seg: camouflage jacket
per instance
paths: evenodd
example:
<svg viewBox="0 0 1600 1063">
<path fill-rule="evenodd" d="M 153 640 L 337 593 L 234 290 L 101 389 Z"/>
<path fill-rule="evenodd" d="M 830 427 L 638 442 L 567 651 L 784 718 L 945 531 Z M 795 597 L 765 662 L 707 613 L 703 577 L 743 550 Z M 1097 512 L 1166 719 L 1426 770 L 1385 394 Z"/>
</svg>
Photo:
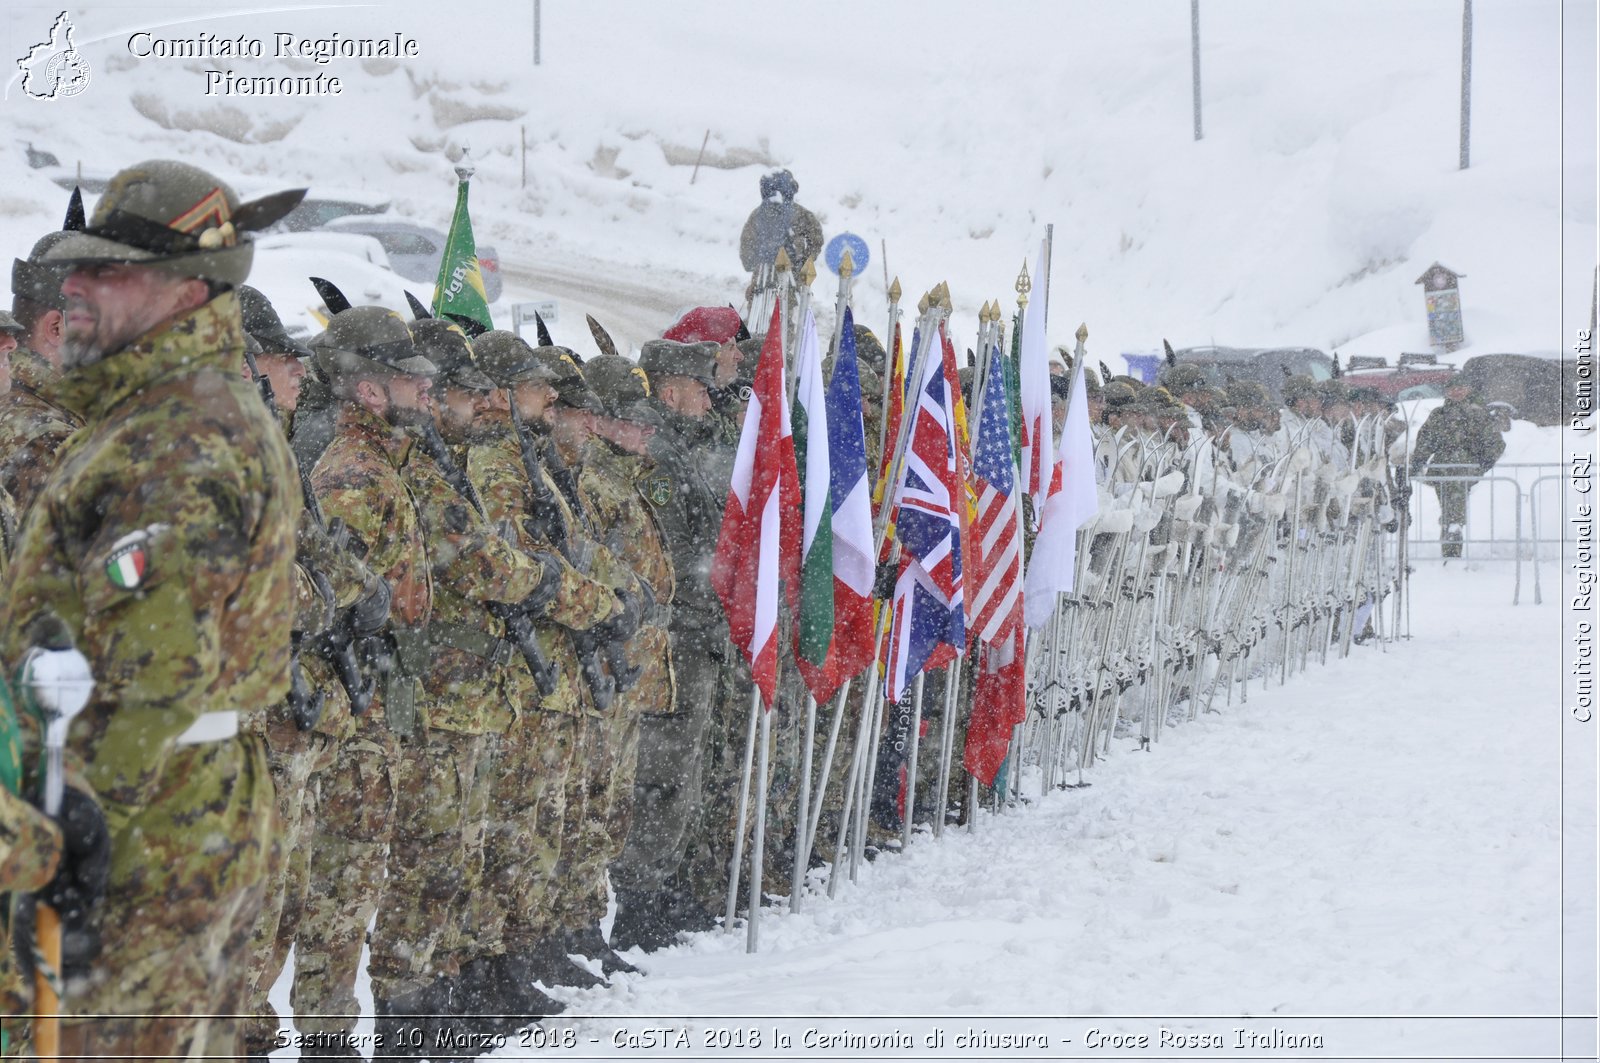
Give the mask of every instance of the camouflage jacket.
<svg viewBox="0 0 1600 1063">
<path fill-rule="evenodd" d="M 52 397 L 60 378 L 59 372 L 39 355 L 20 346 L 11 355 L 13 382 L 12 390 L 0 399 L 0 486 L 10 493 L 22 509 L 28 506 L 55 462 L 57 453 L 68 437 L 82 425 L 82 419 Z"/>
<path fill-rule="evenodd" d="M 1473 465 L 1481 472 L 1486 471 L 1497 462 L 1506 446 L 1494 414 L 1472 400 L 1447 401 L 1430 414 L 1416 435 L 1411 457 L 1411 472 L 1416 475 L 1431 458 L 1433 465 Z M 1438 475 L 1459 475 L 1467 471 L 1459 469 L 1440 469 Z"/>
<path fill-rule="evenodd" d="M 466 469 L 481 497 L 489 519 L 509 529 L 524 552 L 542 551 L 562 563 L 561 585 L 544 615 L 534 619 L 534 632 L 546 659 L 556 666 L 558 677 L 555 690 L 541 699 L 524 661 L 519 656 L 507 673 L 507 694 L 519 710 L 537 705 L 542 710 L 573 715 L 594 715 L 597 710 L 581 676 L 579 661 L 568 631 L 584 631 L 614 616 L 620 607 L 609 585 L 584 573 L 567 561 L 561 549 L 563 545 L 583 557 L 583 543 L 558 544 L 536 536 L 527 518 L 534 510 L 534 498 L 515 433 L 508 428 L 489 441 L 469 448 Z M 581 537 L 576 519 L 565 505 L 558 489 L 541 467 L 550 496 L 561 509 L 568 528 Z"/>
<path fill-rule="evenodd" d="M 710 581 L 710 570 L 726 504 L 728 481 L 722 481 L 719 486 L 712 480 L 717 462 L 708 462 L 716 445 L 709 439 L 705 426 L 672 414 L 657 402 L 656 407 L 667 421 L 667 427 L 657 431 L 650 441 L 649 456 L 654 466 L 642 483 L 644 498 L 655 508 L 655 517 L 671 555 L 675 576 L 674 595 L 675 623 L 703 630 L 707 624 L 726 632 L 725 618 Z"/>
<path fill-rule="evenodd" d="M 250 386 L 236 371 L 245 345 L 236 298 L 227 292 L 107 358 L 63 377 L 57 399 L 85 418 L 85 426 L 70 439 L 23 520 L 0 615 L 0 658 L 10 670 L 49 627 L 64 628 L 91 664 L 96 683 L 93 699 L 73 725 L 67 744 L 105 808 L 113 833 L 155 798 L 174 740 L 205 712 L 260 711 L 286 695 L 293 598 L 294 530 L 301 506 L 290 450 Z M 206 793 L 204 780 L 187 779 L 179 790 L 191 796 Z"/>
<path fill-rule="evenodd" d="M 643 458 L 621 452 L 602 442 L 591 448 L 578 476 L 578 490 L 601 542 L 619 557 L 648 589 L 660 608 L 658 616 L 643 624 L 626 646 L 627 663 L 640 672 L 636 681 L 617 702 L 617 712 L 635 711 L 661 715 L 673 713 L 677 707 L 666 620 L 675 585 L 672 560 L 645 492 L 653 467 Z"/>
<path fill-rule="evenodd" d="M 430 627 L 431 663 L 423 677 L 427 726 L 471 735 L 504 730 L 513 718 L 513 703 L 505 688 L 505 675 L 521 663 L 508 645 L 501 647 L 505 626 L 485 608 L 492 603 L 516 603 L 530 596 L 541 582 L 543 565 L 501 537 L 485 515 L 453 488 L 438 464 L 419 447 L 412 447 L 400 471 L 415 502 L 434 580 L 434 607 Z M 479 635 L 493 641 L 479 645 Z"/>
<path fill-rule="evenodd" d="M 15 541 L 18 528 L 18 513 L 16 505 L 11 495 L 4 488 L 0 486 L 0 579 L 4 578 L 8 570 L 9 560 Z"/>
</svg>

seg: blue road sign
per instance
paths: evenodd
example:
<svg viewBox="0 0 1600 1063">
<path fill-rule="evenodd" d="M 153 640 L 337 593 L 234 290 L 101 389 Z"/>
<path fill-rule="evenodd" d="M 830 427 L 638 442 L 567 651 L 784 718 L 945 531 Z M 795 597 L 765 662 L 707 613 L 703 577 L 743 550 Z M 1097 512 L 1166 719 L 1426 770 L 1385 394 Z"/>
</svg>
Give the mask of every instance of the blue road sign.
<svg viewBox="0 0 1600 1063">
<path fill-rule="evenodd" d="M 859 275 L 863 272 L 870 259 L 868 246 L 864 239 L 852 233 L 844 232 L 833 237 L 826 246 L 824 254 L 825 262 L 831 271 L 838 275 L 844 251 L 848 248 L 851 254 L 854 274 Z"/>
</svg>

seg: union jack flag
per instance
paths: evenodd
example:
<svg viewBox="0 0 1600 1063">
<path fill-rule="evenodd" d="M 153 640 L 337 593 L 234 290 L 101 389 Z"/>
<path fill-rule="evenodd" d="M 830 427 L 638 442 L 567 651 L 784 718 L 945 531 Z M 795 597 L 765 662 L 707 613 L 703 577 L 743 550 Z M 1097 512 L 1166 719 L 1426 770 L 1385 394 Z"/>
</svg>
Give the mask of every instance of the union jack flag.
<svg viewBox="0 0 1600 1063">
<path fill-rule="evenodd" d="M 930 330 L 925 348 L 913 362 L 920 370 L 913 424 L 896 496 L 896 533 L 902 548 L 888 642 L 887 696 L 898 703 L 915 675 L 953 660 L 965 644 L 959 504 L 964 506 L 951 404 L 942 363 L 943 326 L 935 337 Z"/>
</svg>

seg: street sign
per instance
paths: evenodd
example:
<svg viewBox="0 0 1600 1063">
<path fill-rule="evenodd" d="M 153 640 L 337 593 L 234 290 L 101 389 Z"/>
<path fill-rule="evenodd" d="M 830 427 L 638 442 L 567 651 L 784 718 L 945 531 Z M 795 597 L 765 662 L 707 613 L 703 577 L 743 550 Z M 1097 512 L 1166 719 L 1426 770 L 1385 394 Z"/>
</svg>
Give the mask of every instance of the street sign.
<svg viewBox="0 0 1600 1063">
<path fill-rule="evenodd" d="M 513 304 L 512 311 L 513 331 L 520 337 L 524 324 L 533 326 L 536 313 L 549 327 L 558 321 L 558 303 L 554 300 L 543 300 Z"/>
<path fill-rule="evenodd" d="M 825 247 L 824 255 L 825 263 L 831 271 L 838 275 L 844 251 L 848 248 L 851 254 L 854 275 L 861 275 L 870 258 L 868 246 L 864 239 L 852 233 L 844 232 L 833 237 Z"/>
</svg>

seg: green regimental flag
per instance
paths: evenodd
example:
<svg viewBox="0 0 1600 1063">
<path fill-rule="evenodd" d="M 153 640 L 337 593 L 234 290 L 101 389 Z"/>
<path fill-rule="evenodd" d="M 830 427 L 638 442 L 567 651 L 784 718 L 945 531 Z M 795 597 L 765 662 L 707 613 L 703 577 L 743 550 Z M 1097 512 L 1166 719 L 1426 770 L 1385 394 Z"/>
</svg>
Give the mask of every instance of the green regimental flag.
<svg viewBox="0 0 1600 1063">
<path fill-rule="evenodd" d="M 447 239 L 433 298 L 432 311 L 435 317 L 460 316 L 476 321 L 487 330 L 493 330 L 485 289 L 477 256 L 468 207 L 468 180 L 459 181 L 456 207 Z"/>
</svg>

